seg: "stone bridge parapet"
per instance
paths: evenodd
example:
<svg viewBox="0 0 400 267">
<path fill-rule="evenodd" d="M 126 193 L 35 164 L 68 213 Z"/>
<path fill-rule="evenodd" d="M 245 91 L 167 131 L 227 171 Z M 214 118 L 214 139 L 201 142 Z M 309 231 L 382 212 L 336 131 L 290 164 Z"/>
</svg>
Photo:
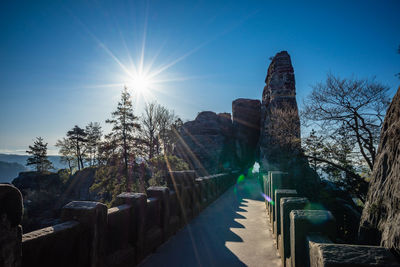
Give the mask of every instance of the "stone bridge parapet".
<svg viewBox="0 0 400 267">
<path fill-rule="evenodd" d="M 11 185 L 0 185 L 0 197 L 1 203 L 0 216 L 1 220 L 0 233 L 0 266 L 8 267 L 15 266 L 108 266 L 130 266 L 137 264 L 186 224 L 235 183 L 237 172 L 222 173 L 203 177 L 197 177 L 194 171 L 181 171 L 179 172 L 170 172 L 167 178 L 168 187 L 149 187 L 145 193 L 123 193 L 118 196 L 117 206 L 108 209 L 103 203 L 87 201 L 74 201 L 67 204 L 62 210 L 61 217 L 62 223 L 21 235 L 22 229 L 20 225 L 23 211 L 22 197 L 18 189 Z"/>
<path fill-rule="evenodd" d="M 337 234 L 337 227 L 335 218 L 329 210 L 321 209 L 322 206 L 317 203 L 312 203 L 309 199 L 298 194 L 293 185 L 291 190 L 290 176 L 287 172 L 277 171 L 270 171 L 266 173 L 260 173 L 260 182 L 263 186 L 263 193 L 265 198 L 266 210 L 271 226 L 271 230 L 277 248 L 280 255 L 283 267 L 325 267 L 354 266 L 400 266 L 395 256 L 387 249 L 377 246 L 369 246 L 338 243 Z"/>
</svg>

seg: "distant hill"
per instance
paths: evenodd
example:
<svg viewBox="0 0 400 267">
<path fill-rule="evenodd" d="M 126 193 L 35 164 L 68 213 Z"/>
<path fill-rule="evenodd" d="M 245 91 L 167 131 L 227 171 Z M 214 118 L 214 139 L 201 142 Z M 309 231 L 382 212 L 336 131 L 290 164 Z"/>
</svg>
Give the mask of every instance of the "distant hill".
<svg viewBox="0 0 400 267">
<path fill-rule="evenodd" d="M 4 162 L 13 163 L 17 163 L 23 166 L 26 166 L 27 158 L 30 156 L 26 155 L 6 154 L 1 154 L 0 152 L 0 161 Z M 66 168 L 68 167 L 64 164 L 60 162 L 60 156 L 48 156 L 49 160 L 53 163 L 53 165 L 56 170 Z M 25 167 L 29 170 L 33 170 L 33 167 L 29 166 L 30 167 Z M 15 175 L 14 179 L 16 177 Z"/>
<path fill-rule="evenodd" d="M 18 163 L 14 162 L 10 163 L 11 162 L 6 162 L 0 161 L 0 183 L 3 182 L 8 182 L 10 183 L 13 179 L 17 177 L 20 172 L 27 171 L 28 169 L 24 166 Z"/>
</svg>

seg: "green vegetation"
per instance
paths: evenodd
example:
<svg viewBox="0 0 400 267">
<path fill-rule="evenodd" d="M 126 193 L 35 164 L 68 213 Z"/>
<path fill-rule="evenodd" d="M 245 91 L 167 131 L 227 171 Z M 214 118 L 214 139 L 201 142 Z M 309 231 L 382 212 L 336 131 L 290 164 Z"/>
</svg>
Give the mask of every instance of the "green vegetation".
<svg viewBox="0 0 400 267">
<path fill-rule="evenodd" d="M 99 197 L 98 201 L 104 203 L 110 207 L 116 199 L 117 195 L 125 191 L 127 187 L 127 182 L 120 167 L 121 166 L 102 166 L 97 168 L 94 177 L 94 181 L 90 189 L 90 193 L 95 194 Z M 137 191 L 138 187 L 136 183 L 131 186 L 132 191 Z"/>
<path fill-rule="evenodd" d="M 52 163 L 48 160 L 47 155 L 47 143 L 44 143 L 42 137 L 37 137 L 35 141 L 33 146 L 29 146 L 29 150 L 25 151 L 31 155 L 27 160 L 27 166 L 32 165 L 34 165 L 37 171 L 39 172 L 48 171 L 49 169 L 53 169 Z"/>
<path fill-rule="evenodd" d="M 179 171 L 184 170 L 188 170 L 188 164 L 181 159 L 170 155 L 164 155 L 162 156 L 155 157 L 146 164 L 144 163 L 138 164 L 133 175 L 134 179 L 125 179 L 123 168 L 123 166 L 101 166 L 96 169 L 94 176 L 94 181 L 90 189 L 91 194 L 96 195 L 97 200 L 102 202 L 111 207 L 115 202 L 117 195 L 129 189 L 128 191 L 137 192 L 145 192 L 145 188 L 149 186 L 159 186 L 166 185 L 165 178 L 169 170 Z"/>
<path fill-rule="evenodd" d="M 138 124 L 138 117 L 134 115 L 132 101 L 131 97 L 126 87 L 125 87 L 122 93 L 120 102 L 118 104 L 116 111 L 112 112 L 112 119 L 108 119 L 105 121 L 113 126 L 112 131 L 107 137 L 114 140 L 115 148 L 121 154 L 123 162 L 123 170 L 125 174 L 127 181 L 128 179 L 129 165 L 129 160 L 135 160 L 136 149 L 138 145 L 138 139 L 135 135 L 138 130 L 140 130 L 140 124 Z"/>
<path fill-rule="evenodd" d="M 84 129 L 77 125 L 67 132 L 65 137 L 57 141 L 56 145 L 59 149 L 62 162 L 68 165 L 68 169 L 59 171 L 58 175 L 63 184 L 74 187 L 79 186 L 90 186 L 88 198 L 105 203 L 110 206 L 114 204 L 117 195 L 125 191 L 138 192 L 144 192 L 146 187 L 166 184 L 165 178 L 169 170 L 185 170 L 189 168 L 187 163 L 172 154 L 177 138 L 177 132 L 182 125 L 182 120 L 172 111 L 154 102 L 147 104 L 141 117 L 136 116 L 133 109 L 132 98 L 126 87 L 122 92 L 120 100 L 115 111 L 111 113 L 111 118 L 104 121 L 112 126 L 112 131 L 104 135 L 99 122 L 90 122 Z M 78 185 L 77 180 L 83 181 L 83 185 Z M 89 166 L 91 171 L 86 172 Z"/>
<path fill-rule="evenodd" d="M 68 180 L 67 176 L 72 176 L 75 172 L 87 167 L 96 167 L 94 182 L 90 189 L 99 199 L 107 203 L 113 203 L 116 195 L 124 191 L 144 191 L 146 186 L 166 184 L 164 178 L 168 170 L 185 170 L 189 167 L 183 160 L 171 155 L 177 140 L 177 132 L 182 125 L 182 120 L 172 111 L 154 102 L 147 104 L 141 117 L 135 116 L 133 108 L 132 97 L 125 86 L 116 109 L 105 122 L 112 125 L 112 130 L 107 134 L 103 135 L 102 128 L 98 122 L 90 122 L 84 129 L 75 124 L 73 129 L 67 132 L 66 137 L 58 140 L 56 145 L 59 149 L 62 162 L 68 165 L 69 170 L 63 174 L 63 180 Z"/>
<path fill-rule="evenodd" d="M 163 155 L 152 158 L 149 162 L 149 166 L 152 174 L 150 179 L 148 183 L 151 186 L 166 185 L 165 178 L 169 170 L 177 171 L 188 170 L 189 167 L 187 163 L 181 159 L 175 156 L 169 155 Z"/>
</svg>

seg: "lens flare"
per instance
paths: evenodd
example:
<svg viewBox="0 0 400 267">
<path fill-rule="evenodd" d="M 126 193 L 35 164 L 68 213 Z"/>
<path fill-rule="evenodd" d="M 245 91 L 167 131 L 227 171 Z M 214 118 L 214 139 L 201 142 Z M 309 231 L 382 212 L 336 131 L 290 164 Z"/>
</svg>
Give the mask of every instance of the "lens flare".
<svg viewBox="0 0 400 267">
<path fill-rule="evenodd" d="M 237 181 L 237 185 L 238 184 L 244 181 L 245 180 L 245 176 L 242 174 L 238 177 Z"/>
<path fill-rule="evenodd" d="M 264 198 L 264 199 L 270 203 L 272 205 L 274 205 L 274 201 L 272 201 L 272 199 L 268 196 L 265 194 L 261 192 L 261 194 Z"/>
</svg>

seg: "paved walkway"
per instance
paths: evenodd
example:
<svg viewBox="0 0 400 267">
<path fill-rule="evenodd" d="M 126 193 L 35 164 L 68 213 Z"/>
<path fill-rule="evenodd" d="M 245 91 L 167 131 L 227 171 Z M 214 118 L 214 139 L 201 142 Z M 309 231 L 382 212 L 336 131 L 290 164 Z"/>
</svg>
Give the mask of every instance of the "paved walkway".
<svg viewBox="0 0 400 267">
<path fill-rule="evenodd" d="M 264 203 L 258 183 L 254 180 L 246 180 L 241 183 L 232 187 L 181 230 L 141 263 L 140 266 L 236 266 L 266 266 L 270 267 L 281 266 L 279 257 L 275 248 L 266 216 Z"/>
</svg>

